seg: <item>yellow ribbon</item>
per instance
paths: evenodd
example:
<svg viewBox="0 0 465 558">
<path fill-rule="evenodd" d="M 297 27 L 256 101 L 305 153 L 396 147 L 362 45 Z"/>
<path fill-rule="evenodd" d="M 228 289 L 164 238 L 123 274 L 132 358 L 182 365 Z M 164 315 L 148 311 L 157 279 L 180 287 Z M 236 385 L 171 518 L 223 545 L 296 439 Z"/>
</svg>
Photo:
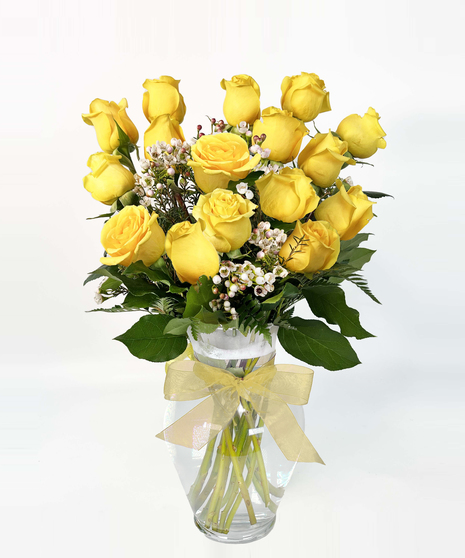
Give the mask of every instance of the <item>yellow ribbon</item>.
<svg viewBox="0 0 465 558">
<path fill-rule="evenodd" d="M 289 461 L 324 463 L 300 427 L 288 405 L 304 405 L 308 402 L 313 380 L 313 371 L 302 366 L 265 364 L 242 378 L 238 378 L 226 370 L 210 366 L 194 360 L 182 360 L 178 358 L 168 363 L 164 391 L 165 399 L 177 401 L 189 401 L 206 398 L 190 411 L 156 436 L 168 442 L 199 450 L 225 428 L 233 418 L 242 398 L 248 401 L 261 418 L 284 455 Z M 183 356 L 190 358 L 189 353 Z"/>
</svg>

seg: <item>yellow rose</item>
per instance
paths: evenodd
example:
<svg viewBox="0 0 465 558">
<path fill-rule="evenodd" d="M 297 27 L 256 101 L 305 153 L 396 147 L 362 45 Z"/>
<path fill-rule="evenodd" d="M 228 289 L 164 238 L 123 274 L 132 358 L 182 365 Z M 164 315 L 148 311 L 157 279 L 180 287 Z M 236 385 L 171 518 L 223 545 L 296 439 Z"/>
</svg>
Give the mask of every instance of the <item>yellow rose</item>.
<svg viewBox="0 0 465 558">
<path fill-rule="evenodd" d="M 97 153 L 90 156 L 86 165 L 93 171 L 84 177 L 83 181 L 85 189 L 90 192 L 93 198 L 107 205 L 110 205 L 125 193 L 133 188 L 135 184 L 135 180 L 133 175 L 130 171 L 123 167 L 119 161 L 122 156 L 116 156 L 105 153 Z"/>
<path fill-rule="evenodd" d="M 161 76 L 159 79 L 145 80 L 143 87 L 148 90 L 143 94 L 143 111 L 147 119 L 151 122 L 159 116 L 167 114 L 173 119 L 178 121 L 178 123 L 182 123 L 186 112 L 186 108 L 183 97 L 179 92 L 179 86 L 180 80 L 176 80 L 169 76 Z"/>
<path fill-rule="evenodd" d="M 251 124 L 260 117 L 260 88 L 253 78 L 247 75 L 240 74 L 232 77 L 230 81 L 223 79 L 220 84 L 222 89 L 226 90 L 226 95 L 223 107 L 223 111 L 227 121 L 232 126 L 237 126 L 240 122 L 244 121 Z"/>
<path fill-rule="evenodd" d="M 348 151 L 348 144 L 330 133 L 324 134 L 318 133 L 301 152 L 298 159 L 298 165 L 312 180 L 315 184 L 321 187 L 328 187 L 333 185 L 339 174 L 344 163 L 355 164 L 354 160 L 348 157 L 342 155 Z"/>
<path fill-rule="evenodd" d="M 171 261 L 180 281 L 195 284 L 201 275 L 205 275 L 210 278 L 216 275 L 219 269 L 219 259 L 216 249 L 203 233 L 200 222 L 193 224 L 187 221 L 173 225 L 169 230 L 166 237 L 166 252 Z"/>
<path fill-rule="evenodd" d="M 299 273 L 310 273 L 331 268 L 335 263 L 338 257 L 340 250 L 340 239 L 336 230 L 328 223 L 324 221 L 308 221 L 303 224 L 298 220 L 295 229 L 289 236 L 287 240 L 282 247 L 279 254 L 284 260 L 284 264 L 287 269 Z M 303 239 L 303 243 L 299 245 L 296 239 Z"/>
<path fill-rule="evenodd" d="M 255 166 L 259 164 L 261 157 L 257 154 L 251 159 L 247 144 L 240 136 L 230 133 L 219 134 L 202 136 L 191 148 L 191 159 L 187 164 L 193 168 L 196 183 L 203 192 L 209 193 L 218 188 L 227 189 L 229 181 L 236 181 L 244 179 Z"/>
<path fill-rule="evenodd" d="M 285 167 L 277 173 L 271 172 L 262 176 L 256 183 L 258 189 L 260 194 L 260 206 L 263 212 L 268 216 L 287 223 L 291 223 L 303 217 L 314 210 L 318 206 L 319 198 L 311 185 L 311 181 L 302 170 Z"/>
<path fill-rule="evenodd" d="M 185 142 L 185 139 L 182 128 L 177 121 L 172 119 L 168 114 L 164 114 L 157 117 L 153 120 L 144 135 L 144 144 L 147 159 L 151 159 L 147 152 L 147 148 L 153 145 L 158 141 L 170 144 L 173 138 L 180 139 Z"/>
<path fill-rule="evenodd" d="M 94 126 L 97 136 L 98 142 L 102 150 L 108 153 L 112 153 L 120 144 L 118 130 L 115 121 L 128 136 L 133 144 L 137 143 L 139 136 L 137 129 L 126 113 L 128 105 L 127 101 L 124 97 L 118 105 L 112 101 L 106 101 L 99 99 L 95 99 L 90 105 L 90 114 L 82 114 L 82 118 L 86 124 Z"/>
<path fill-rule="evenodd" d="M 253 134 L 256 135 L 266 134 L 266 140 L 260 145 L 264 149 L 270 149 L 271 151 L 269 158 L 272 160 L 287 163 L 295 159 L 300 149 L 303 137 L 308 133 L 308 129 L 302 121 L 293 117 L 292 113 L 285 110 L 281 110 L 275 107 L 269 107 L 263 111 L 262 115 L 263 121 L 256 120 L 253 127 Z"/>
<path fill-rule="evenodd" d="M 378 148 L 384 149 L 387 142 L 383 139 L 386 134 L 379 123 L 379 115 L 374 109 L 370 107 L 364 116 L 353 114 L 343 119 L 337 129 L 337 133 L 347 142 L 350 153 L 354 156 L 362 159 L 370 157 L 376 152 Z"/>
<path fill-rule="evenodd" d="M 158 223 L 156 213 L 150 214 L 143 206 L 131 206 L 125 207 L 106 222 L 101 233 L 101 242 L 109 256 L 100 258 L 101 263 L 107 265 L 118 265 L 128 266 L 132 263 L 141 260 L 146 266 L 150 266 L 160 258 L 164 251 L 165 235 Z"/>
<path fill-rule="evenodd" d="M 313 120 L 321 113 L 331 110 L 329 99 L 329 94 L 325 89 L 325 84 L 315 73 L 310 73 L 302 72 L 300 76 L 284 77 L 281 87 L 282 94 L 281 101 L 281 105 L 283 109 L 293 112 L 294 116 L 305 122 Z"/>
<path fill-rule="evenodd" d="M 361 186 L 352 186 L 347 192 L 340 179 L 336 182 L 339 192 L 323 201 L 315 212 L 315 217 L 319 220 L 323 220 L 329 222 L 339 233 L 341 240 L 350 240 L 362 229 L 366 226 L 373 216 L 372 206 L 375 202 L 369 201 L 367 196 L 362 191 Z"/>
<path fill-rule="evenodd" d="M 240 195 L 224 189 L 217 189 L 208 194 L 201 195 L 192 212 L 193 216 L 201 223 L 206 236 L 218 252 L 229 252 L 241 248 L 251 235 L 251 225 L 250 218 L 257 206 Z"/>
</svg>

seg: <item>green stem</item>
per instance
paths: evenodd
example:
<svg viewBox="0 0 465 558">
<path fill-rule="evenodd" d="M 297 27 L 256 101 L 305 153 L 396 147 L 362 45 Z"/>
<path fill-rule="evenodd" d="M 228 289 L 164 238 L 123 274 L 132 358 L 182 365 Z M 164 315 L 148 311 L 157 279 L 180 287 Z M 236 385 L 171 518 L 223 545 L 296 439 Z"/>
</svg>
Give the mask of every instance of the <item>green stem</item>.
<svg viewBox="0 0 465 558">
<path fill-rule="evenodd" d="M 229 514 L 224 525 L 224 531 L 226 534 L 229 530 L 236 513 L 242 501 L 242 495 L 243 494 L 239 493 Z M 249 487 L 253 478 L 256 461 L 256 453 L 253 453 L 252 456 L 250 466 L 245 482 L 246 487 Z"/>
<path fill-rule="evenodd" d="M 229 429 L 225 429 L 224 433 L 225 435 L 227 445 L 230 453 L 230 457 L 232 462 L 236 477 L 242 497 L 246 506 L 250 521 L 251 525 L 256 524 L 256 519 L 249 493 L 244 481 L 237 456 L 234 450 L 232 443 L 231 435 Z"/>
<path fill-rule="evenodd" d="M 192 503 L 196 500 L 205 482 L 212 459 L 215 446 L 216 436 L 208 443 L 204 457 L 202 461 L 198 475 L 195 481 L 191 487 L 188 496 L 189 501 Z"/>
<path fill-rule="evenodd" d="M 228 472 L 228 468 L 226 468 L 226 463 L 228 459 L 226 452 L 226 438 L 225 433 L 230 431 L 228 426 L 224 431 L 221 440 L 221 455 L 216 485 L 209 503 L 207 516 L 205 524 L 205 528 L 210 528 L 215 514 L 218 502 L 223 484 L 223 479 Z"/>
<path fill-rule="evenodd" d="M 230 480 L 230 485 L 227 493 L 223 503 L 225 506 L 221 514 L 220 529 L 224 530 L 225 526 L 225 522 L 227 518 L 228 514 L 234 503 L 240 491 L 237 480 L 234 473 L 234 479 L 232 483 Z M 242 449 L 241 454 L 240 462 L 241 471 L 243 471 L 246 460 L 249 450 L 251 442 L 250 438 L 248 437 Z M 244 430 L 248 430 L 247 426 Z"/>
<path fill-rule="evenodd" d="M 221 457 L 220 446 L 219 446 L 211 472 L 207 482 L 198 497 L 195 501 L 194 506 L 195 509 L 199 509 L 205 501 L 210 494 L 214 487 L 217 476 Z"/>
<path fill-rule="evenodd" d="M 269 490 L 267 476 L 264 462 L 263 457 L 260 446 L 260 443 L 256 435 L 252 435 L 252 442 L 254 446 L 254 449 L 257 455 L 257 462 L 262 485 L 264 492 L 264 501 L 266 506 L 270 501 Z M 247 401 L 241 399 L 242 404 L 245 410 L 246 419 L 251 429 L 255 429 L 254 421 L 252 415 L 252 411 Z M 262 419 L 260 419 L 258 425 L 259 427 L 263 425 Z"/>
</svg>

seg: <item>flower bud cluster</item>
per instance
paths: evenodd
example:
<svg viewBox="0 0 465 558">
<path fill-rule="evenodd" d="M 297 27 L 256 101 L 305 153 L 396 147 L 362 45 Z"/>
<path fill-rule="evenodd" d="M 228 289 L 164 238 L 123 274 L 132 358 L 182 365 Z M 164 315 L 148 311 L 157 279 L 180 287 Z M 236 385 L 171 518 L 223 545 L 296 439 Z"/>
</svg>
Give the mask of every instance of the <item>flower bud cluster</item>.
<svg viewBox="0 0 465 558">
<path fill-rule="evenodd" d="M 285 166 L 281 163 L 277 162 L 265 161 L 261 161 L 254 169 L 254 171 L 261 171 L 265 173 L 263 174 L 267 174 L 271 172 L 278 173 L 280 169 L 281 169 Z"/>
<path fill-rule="evenodd" d="M 190 158 L 190 147 L 196 143 L 195 139 L 188 141 L 183 141 L 179 139 L 173 138 L 169 144 L 163 141 L 158 141 L 153 145 L 147 148 L 147 151 L 152 159 L 152 163 L 144 159 L 141 162 L 142 171 L 148 172 L 150 168 L 163 168 L 170 169 L 177 165 L 185 165 Z"/>
<path fill-rule="evenodd" d="M 252 262 L 246 260 L 242 263 L 238 264 L 230 261 L 222 261 L 220 266 L 219 273 L 213 277 L 213 293 L 219 297 L 211 301 L 210 306 L 214 312 L 220 310 L 230 314 L 233 319 L 237 317 L 237 312 L 235 308 L 233 299 L 238 296 L 245 294 L 246 289 L 253 288 L 254 295 L 258 297 L 264 297 L 274 291 L 274 284 L 277 277 L 285 277 L 288 272 L 281 266 L 275 266 L 272 272 L 267 273 L 260 267 L 254 266 Z"/>
<path fill-rule="evenodd" d="M 165 182 L 173 177 L 176 173 L 175 167 L 181 165 L 185 166 L 190 158 L 190 154 L 191 146 L 195 144 L 196 140 L 184 141 L 173 138 L 170 145 L 162 141 L 158 141 L 152 146 L 147 148 L 147 152 L 151 155 L 152 161 L 145 159 L 140 159 L 141 174 L 135 174 L 135 184 L 134 191 L 140 198 L 140 204 L 146 207 L 155 207 L 156 203 L 155 199 L 157 192 L 165 188 Z M 180 181 L 186 183 L 185 178 L 181 177 Z"/>
<path fill-rule="evenodd" d="M 257 259 L 263 259 L 265 255 L 278 256 L 281 248 L 288 238 L 284 230 L 276 228 L 272 230 L 269 222 L 265 221 L 259 223 L 258 227 L 253 229 L 251 236 L 248 241 L 251 244 L 258 246 L 260 250 L 257 255 Z"/>
<path fill-rule="evenodd" d="M 263 159 L 268 159 L 272 151 L 268 148 L 264 149 L 262 148 L 257 144 L 255 144 L 250 147 L 249 152 L 253 155 L 257 154 L 258 153 L 262 158 Z"/>
<path fill-rule="evenodd" d="M 236 189 L 238 193 L 244 196 L 249 200 L 253 199 L 254 195 L 253 191 L 250 190 L 247 183 L 243 182 L 240 183 L 236 185 Z"/>
</svg>

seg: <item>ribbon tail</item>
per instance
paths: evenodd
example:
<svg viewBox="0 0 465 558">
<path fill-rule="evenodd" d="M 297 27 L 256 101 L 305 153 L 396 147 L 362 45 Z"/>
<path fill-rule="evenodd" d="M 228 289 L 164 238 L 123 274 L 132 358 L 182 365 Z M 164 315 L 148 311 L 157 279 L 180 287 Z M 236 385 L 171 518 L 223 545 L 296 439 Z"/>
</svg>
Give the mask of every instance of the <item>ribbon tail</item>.
<svg viewBox="0 0 465 558">
<path fill-rule="evenodd" d="M 168 373 L 169 366 L 179 361 L 182 361 L 186 359 L 192 360 L 194 359 L 194 355 L 192 346 L 189 342 L 184 352 L 174 359 L 170 360 L 165 363 L 165 373 Z"/>
<path fill-rule="evenodd" d="M 252 396 L 250 400 L 254 408 L 258 414 L 263 420 L 271 435 L 286 458 L 291 461 L 324 463 L 314 447 L 298 423 L 293 413 L 286 403 L 279 398 L 271 396 L 264 401 L 261 397 L 257 398 Z"/>
<path fill-rule="evenodd" d="M 235 408 L 230 412 L 226 412 L 222 406 L 220 409 L 211 395 L 195 407 L 161 432 L 155 436 L 167 442 L 199 450 L 222 431 L 234 416 Z"/>
</svg>

